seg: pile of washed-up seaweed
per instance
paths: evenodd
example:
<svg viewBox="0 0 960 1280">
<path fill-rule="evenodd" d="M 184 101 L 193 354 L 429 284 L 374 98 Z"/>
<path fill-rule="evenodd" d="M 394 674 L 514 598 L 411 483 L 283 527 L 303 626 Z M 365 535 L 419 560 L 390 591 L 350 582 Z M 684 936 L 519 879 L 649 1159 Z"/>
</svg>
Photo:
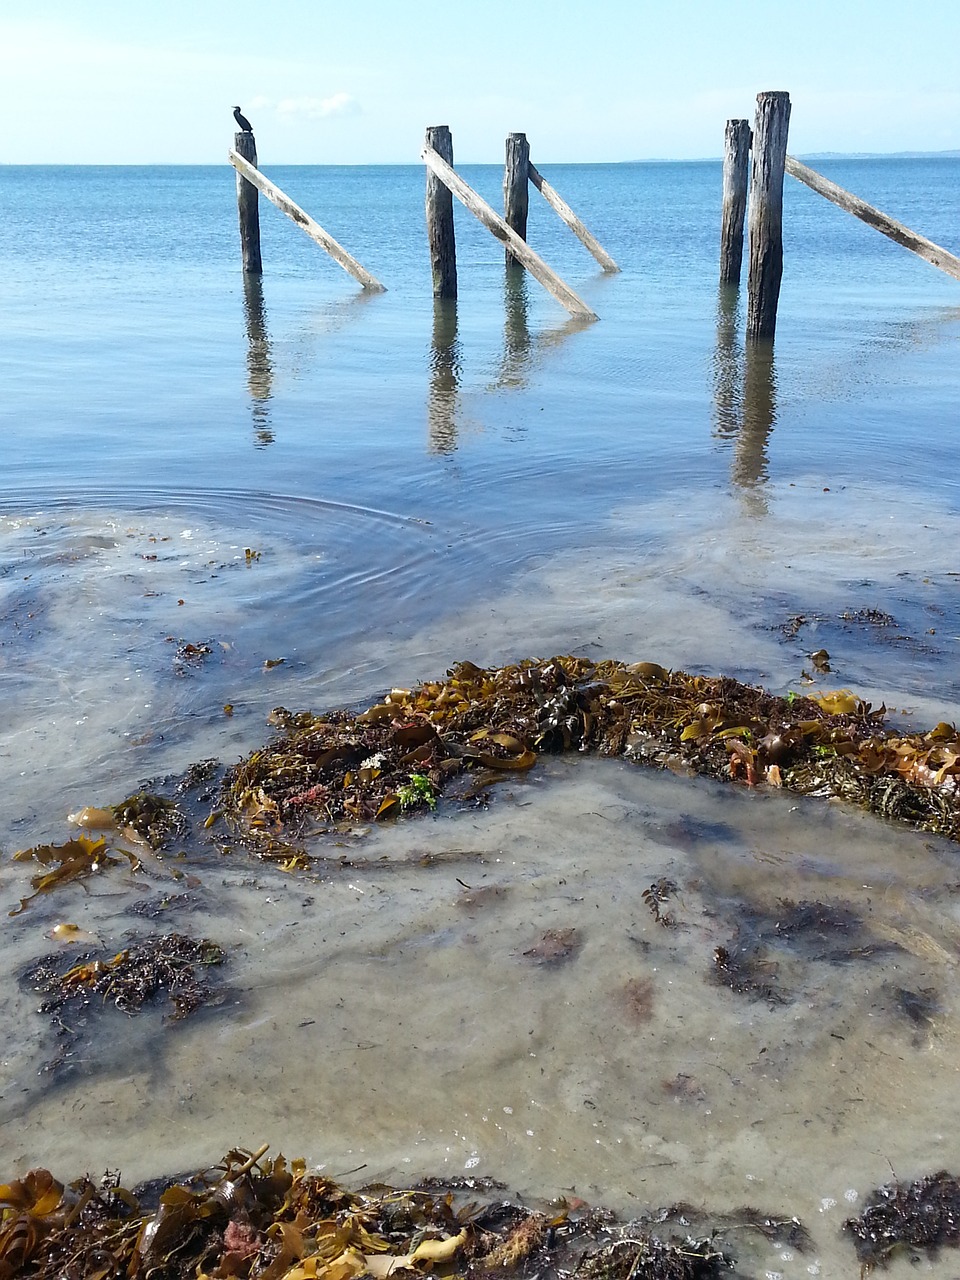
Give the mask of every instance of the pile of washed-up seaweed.
<svg viewBox="0 0 960 1280">
<path fill-rule="evenodd" d="M 712 1217 L 682 1202 L 626 1222 L 573 1196 L 536 1208 L 503 1196 L 505 1185 L 489 1178 L 428 1179 L 404 1190 L 378 1182 L 352 1191 L 322 1173 L 308 1171 L 302 1159 L 266 1158 L 266 1145 L 253 1153 L 232 1149 L 218 1165 L 185 1178 L 155 1180 L 126 1190 L 118 1172 L 106 1172 L 97 1182 L 85 1175 L 66 1185 L 42 1167 L 0 1186 L 0 1280 L 347 1280 L 385 1280 L 396 1275 L 492 1280 L 498 1275 L 541 1280 L 718 1280 L 737 1266 L 728 1241 L 749 1236 L 808 1255 L 814 1242 L 801 1221 L 746 1206 Z M 909 1183 L 895 1183 L 873 1191 L 861 1216 L 842 1224 L 856 1248 L 862 1275 L 902 1252 L 916 1262 L 960 1243 L 960 1180 L 943 1171 Z"/>
<path fill-rule="evenodd" d="M 848 691 L 780 697 L 729 678 L 671 672 L 654 663 L 593 662 L 581 657 L 559 657 L 488 669 L 461 661 L 442 679 L 391 691 L 382 701 L 356 714 L 341 709 L 327 714 L 273 712 L 283 735 L 230 770 L 225 781 L 221 810 L 239 839 L 280 860 L 292 856 L 291 839 L 345 823 L 391 818 L 406 810 L 432 808 L 443 791 L 462 799 L 480 793 L 494 781 L 534 766 L 539 753 L 576 750 L 756 785 L 767 784 L 804 794 L 839 797 L 878 813 L 954 839 L 960 838 L 960 735 L 953 724 L 940 723 L 928 733 L 902 734 L 886 723 L 886 707 L 875 709 Z"/>
<path fill-rule="evenodd" d="M 428 1183 L 402 1191 L 381 1184 L 351 1192 L 321 1174 L 307 1172 L 303 1160 L 266 1159 L 263 1148 L 255 1153 L 232 1150 L 215 1169 L 175 1182 L 126 1190 L 115 1173 L 95 1182 L 86 1176 L 66 1186 L 42 1168 L 0 1187 L 0 1280 L 147 1280 L 222 1280 L 352 1280 L 363 1275 L 382 1280 L 394 1274 L 487 1277 L 508 1272 L 521 1276 L 549 1274 L 589 1280 L 711 1280 L 729 1267 L 729 1259 L 708 1240 L 667 1240 L 637 1224 L 621 1227 L 611 1213 L 589 1209 L 582 1201 L 560 1202 L 543 1213 L 511 1201 L 490 1199 L 502 1185 L 481 1178 Z M 779 1219 L 747 1222 L 768 1233 L 783 1231 Z"/>
<path fill-rule="evenodd" d="M 904 733 L 888 724 L 885 705 L 876 710 L 847 690 L 781 697 L 733 679 L 668 671 L 655 663 L 592 662 L 582 657 L 557 657 L 486 669 L 461 661 L 443 679 L 389 692 L 383 700 L 359 712 L 336 710 L 324 715 L 276 709 L 269 717 L 282 734 L 224 773 L 216 761 L 199 761 L 173 782 L 173 796 L 142 791 L 109 808 L 84 807 L 69 820 L 92 834 L 21 850 L 13 858 L 42 864 L 13 915 L 25 909 L 35 897 L 124 862 L 137 872 L 187 835 L 227 852 L 239 845 L 292 871 L 312 865 L 304 844 L 312 837 L 436 808 L 440 796 L 461 804 L 484 804 L 494 783 L 531 769 L 542 753 L 590 752 L 681 772 L 847 800 L 873 812 L 955 840 L 960 839 L 960 732 L 943 721 L 928 732 Z"/>
</svg>

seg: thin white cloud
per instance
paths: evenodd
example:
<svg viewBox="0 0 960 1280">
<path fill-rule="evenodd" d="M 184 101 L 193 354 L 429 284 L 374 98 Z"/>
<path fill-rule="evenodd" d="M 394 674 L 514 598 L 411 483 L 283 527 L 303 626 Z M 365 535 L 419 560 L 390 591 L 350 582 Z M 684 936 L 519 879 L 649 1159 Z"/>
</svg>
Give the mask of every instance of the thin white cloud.
<svg viewBox="0 0 960 1280">
<path fill-rule="evenodd" d="M 356 100 L 346 93 L 339 92 L 327 98 L 320 98 L 305 96 L 293 98 L 284 98 L 277 103 L 276 110 L 279 116 L 286 119 L 304 119 L 313 120 L 334 117 L 354 116 L 360 114 L 360 107 Z"/>
</svg>

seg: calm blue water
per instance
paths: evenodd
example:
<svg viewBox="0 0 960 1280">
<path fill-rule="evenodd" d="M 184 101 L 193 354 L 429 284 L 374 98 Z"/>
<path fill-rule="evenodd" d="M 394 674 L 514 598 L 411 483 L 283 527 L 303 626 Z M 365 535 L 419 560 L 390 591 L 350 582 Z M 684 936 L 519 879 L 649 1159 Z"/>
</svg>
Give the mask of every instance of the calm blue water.
<svg viewBox="0 0 960 1280">
<path fill-rule="evenodd" d="M 607 278 L 533 191 L 529 240 L 602 318 L 586 331 L 564 334 L 565 312 L 531 279 L 506 299 L 501 247 L 458 205 L 460 296 L 456 314 L 435 323 L 422 217 L 423 175 L 419 168 L 279 168 L 269 174 L 389 287 L 386 295 L 369 298 L 275 208 L 262 202 L 264 281 L 246 299 L 238 259 L 233 173 L 229 168 L 5 168 L 0 174 L 3 409 L 9 493 L 80 485 L 254 488 L 430 513 L 484 511 L 495 501 L 538 526 L 600 518 L 628 489 L 729 483 L 729 449 L 716 436 L 718 164 L 553 166 L 547 174 L 624 269 Z M 837 482 L 900 474 L 905 451 L 916 478 L 949 488 L 958 375 L 951 354 L 960 322 L 960 286 L 788 179 L 785 197 L 785 269 L 775 366 L 775 424 L 765 451 L 770 479 L 790 478 L 818 456 Z M 960 161 L 824 161 L 828 175 L 950 249 L 959 250 Z M 466 178 L 496 205 L 500 172 L 490 166 L 464 169 Z"/>
<path fill-rule="evenodd" d="M 0 778 L 0 852 L 67 837 L 66 813 L 119 800 L 142 782 L 209 756 L 232 762 L 263 740 L 269 708 L 338 705 L 437 674 L 462 656 L 486 663 L 572 650 L 737 675 L 780 691 L 798 685 L 813 649 L 830 648 L 828 687 L 849 686 L 926 724 L 960 717 L 960 485 L 960 286 L 789 179 L 784 196 L 785 272 L 773 359 L 744 358 L 742 298 L 718 297 L 719 163 L 546 167 L 543 171 L 623 269 L 607 277 L 532 191 L 529 241 L 601 317 L 578 325 L 532 280 L 506 277 L 501 247 L 458 205 L 459 302 L 436 307 L 431 296 L 420 167 L 265 169 L 389 289 L 368 297 L 288 220 L 262 202 L 264 278 L 246 284 L 240 271 L 233 170 L 216 168 L 0 168 Z M 303 882 L 228 860 L 203 882 L 199 912 L 177 923 L 232 944 L 238 1001 L 180 1037 L 135 1020 L 59 1091 L 36 1072 L 44 1050 L 33 996 L 16 986 L 17 967 L 46 950 L 55 920 L 74 919 L 115 949 L 138 923 L 124 903 L 148 888 L 104 877 L 86 897 L 71 885 L 9 922 L 0 935 L 0 1010 L 10 1034 L 0 1064 L 0 1165 L 122 1165 L 140 1177 L 202 1161 L 237 1141 L 302 1143 L 307 1157 L 396 1175 L 475 1168 L 550 1196 L 573 1185 L 628 1207 L 660 1197 L 797 1212 L 818 1229 L 825 1274 L 841 1274 L 843 1207 L 879 1181 L 950 1165 L 957 1053 L 955 850 L 848 811 L 598 765 L 561 765 L 550 784 L 533 770 L 521 804 L 378 829 L 363 848 L 412 857 L 405 879 L 316 885 L 303 900 Z M 829 970 L 787 1012 L 738 1005 L 704 979 L 719 929 L 716 901 L 764 900 L 772 913 L 783 896 L 848 900 L 896 946 L 886 970 Z M 960 160 L 830 161 L 814 166 L 896 218 L 960 254 Z M 579 924 L 581 907 L 591 964 L 551 986 L 518 975 L 534 929 Z M 905 1041 L 886 982 L 943 994 L 931 1042 Z M 691 929 L 657 931 L 638 891 L 665 873 L 683 885 Z M 659 1010 L 649 1028 L 622 1027 L 625 978 L 653 983 Z M 510 887 L 478 924 L 459 901 L 460 876 Z M 422 851 L 485 850 L 469 867 L 441 860 L 425 894 Z M 4 912 L 23 894 L 29 867 L 0 859 Z M 664 1099 L 663 1083 L 701 1080 L 704 1111 Z M 814 1275 L 816 1261 L 779 1252 L 764 1274 Z M 497 206 L 500 171 L 467 166 L 465 178 Z M 177 667 L 176 640 L 210 646 L 202 669 Z M 689 830 L 731 833 L 689 851 Z M 892 616 L 885 628 L 855 620 L 867 608 Z"/>
<path fill-rule="evenodd" d="M 267 167 L 269 174 L 388 286 L 385 294 L 368 296 L 271 204 L 261 200 L 264 277 L 245 281 L 240 268 L 233 169 L 222 167 L 111 168 L 9 167 L 0 170 L 0 245 L 4 463 L 0 504 L 12 517 L 55 509 L 195 513 L 211 537 L 317 548 L 337 570 L 283 581 L 283 598 L 307 666 L 320 663 L 312 612 L 323 595 L 327 669 L 342 670 L 360 638 L 446 616 L 491 598 L 540 565 L 586 563 L 586 550 L 641 566 L 655 552 L 654 579 L 685 581 L 689 592 L 724 590 L 723 610 L 737 618 L 750 600 L 759 627 L 776 604 L 804 612 L 861 577 L 887 593 L 897 589 L 892 546 L 883 572 L 859 564 L 866 550 L 884 547 L 892 502 L 906 546 L 924 546 L 910 531 L 958 511 L 960 285 L 791 180 L 785 185 L 785 269 L 774 357 L 744 361 L 743 298 L 720 298 L 716 282 L 721 167 L 708 163 L 551 166 L 546 174 L 623 269 L 607 276 L 532 189 L 529 241 L 601 317 L 597 324 L 576 324 L 533 279 L 506 275 L 500 245 L 457 204 L 460 297 L 438 306 L 431 297 L 420 167 Z M 823 161 L 826 174 L 946 247 L 960 252 L 960 160 Z M 698 649 L 681 620 L 651 634 L 679 660 L 770 678 L 771 662 L 740 647 L 737 662 L 707 634 Z M 940 658 L 944 689 L 954 690 L 953 653 L 942 650 L 914 667 L 878 662 L 847 674 L 878 687 L 925 688 Z M 562 646 L 582 640 L 593 569 L 567 591 L 571 624 L 551 633 Z M 500 169 L 466 166 L 464 175 L 494 206 L 500 202 Z M 769 555 L 761 580 L 747 582 L 745 537 Z M 365 511 L 390 516 L 369 539 L 356 534 Z M 488 661 L 510 649 L 504 635 L 476 652 Z M 391 593 L 355 592 L 387 575 Z M 956 631 L 952 595 L 941 630 Z M 744 513 L 751 518 L 748 535 L 730 530 Z M 949 536 L 941 529 L 926 539 L 941 550 Z M 910 564 L 919 577 L 937 566 Z"/>
<path fill-rule="evenodd" d="M 638 613 L 664 660 L 785 683 L 790 674 L 749 638 L 788 612 L 883 606 L 915 634 L 928 629 L 926 587 L 902 599 L 902 574 L 943 586 L 941 637 L 960 631 L 948 546 L 958 503 L 960 285 L 788 178 L 784 193 L 785 269 L 774 358 L 744 361 L 742 297 L 720 298 L 716 282 L 721 166 L 705 163 L 552 166 L 545 172 L 623 269 L 607 276 L 532 189 L 528 240 L 601 317 L 596 324 L 575 323 L 533 279 L 506 275 L 500 244 L 456 204 L 460 295 L 456 304 L 433 303 L 423 215 L 424 174 L 418 166 L 268 168 L 268 173 L 388 287 L 368 296 L 271 204 L 261 200 L 264 277 L 245 282 L 240 267 L 233 170 L 229 166 L 136 168 L 8 167 L 0 170 L 0 356 L 4 450 L 0 506 L 13 519 L 62 512 L 91 525 L 194 516 L 209 542 L 264 547 L 279 579 L 248 582 L 240 605 L 284 613 L 283 637 L 297 648 L 305 683 L 290 700 L 368 695 L 369 684 L 338 685 L 340 675 L 359 668 L 389 682 L 402 653 L 431 654 L 445 665 L 455 644 L 490 662 L 533 646 L 641 643 L 590 608 L 601 567 L 621 563 L 642 574 Z M 960 251 L 960 160 L 823 161 L 827 175 L 948 248 Z M 959 696 L 953 641 L 899 658 L 895 651 L 852 665 L 839 678 L 871 687 Z M 508 589 L 550 591 L 557 624 L 540 634 L 504 608 L 496 636 L 462 622 L 463 608 L 488 609 Z M 33 717 L 49 703 L 43 664 L 91 643 L 65 602 L 34 641 Z M 137 634 L 184 626 L 182 613 L 159 620 L 113 603 Z M 500 169 L 466 166 L 465 177 L 495 206 L 500 202 Z M 689 621 L 684 604 L 707 595 L 727 621 L 706 627 Z M 268 692 L 211 687 L 210 701 L 246 698 L 256 717 Z M 401 647 L 359 663 L 360 644 L 390 635 Z M 12 661 L 7 683 L 23 708 L 24 661 Z M 15 653 L 20 602 L 11 597 L 6 614 Z M 42 585 L 53 594 L 82 588 L 66 575 Z M 309 672 L 330 672 L 322 693 L 310 691 Z M 34 554 L 24 534 L 4 554 Z M 578 570 L 580 579 L 554 587 L 555 575 Z M 218 626 L 198 605 L 197 629 Z M 280 643 L 259 631 L 258 648 Z M 68 556 L 73 525 L 60 532 Z M 438 624 L 429 644 L 417 631 Z"/>
</svg>

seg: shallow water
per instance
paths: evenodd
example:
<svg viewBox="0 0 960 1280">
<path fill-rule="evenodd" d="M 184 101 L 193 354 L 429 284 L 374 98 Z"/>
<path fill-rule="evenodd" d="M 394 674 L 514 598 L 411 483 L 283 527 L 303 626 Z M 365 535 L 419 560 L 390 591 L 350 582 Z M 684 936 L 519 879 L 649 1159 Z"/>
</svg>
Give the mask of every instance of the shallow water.
<svg viewBox="0 0 960 1280">
<path fill-rule="evenodd" d="M 788 188 L 786 273 L 775 360 L 744 356 L 741 300 L 719 297 L 713 282 L 718 171 L 709 165 L 562 167 L 550 177 L 625 268 L 606 280 L 540 212 L 530 238 L 603 317 L 596 326 L 573 326 L 536 287 L 505 280 L 498 247 L 461 222 L 461 301 L 433 311 L 419 236 L 420 172 L 291 170 L 276 178 L 391 288 L 367 300 L 267 209 L 263 287 L 243 288 L 236 269 L 229 176 L 210 171 L 5 172 L 10 234 L 2 252 L 11 301 L 2 317 L 7 478 L 0 493 L 0 667 L 3 851 L 65 837 L 65 814 L 210 755 L 232 763 L 264 739 L 269 709 L 347 705 L 437 674 L 462 656 L 484 664 L 562 652 L 639 659 L 795 688 L 814 648 L 831 651 L 830 687 L 847 686 L 923 726 L 960 715 L 956 345 L 960 322 L 954 285 L 799 189 Z M 46 931 L 69 918 L 116 948 L 140 921 L 129 904 L 169 883 L 117 874 L 37 900 L 0 935 L 5 1042 L 0 1075 L 4 1168 L 121 1166 L 130 1179 L 202 1164 L 233 1144 L 267 1141 L 355 1179 L 476 1170 L 538 1197 L 569 1188 L 630 1213 L 684 1199 L 719 1212 L 745 1202 L 800 1216 L 815 1236 L 815 1254 L 756 1253 L 752 1266 L 787 1276 L 852 1274 L 853 1252 L 837 1229 L 876 1184 L 955 1165 L 957 850 L 838 807 L 649 773 L 613 762 L 554 761 L 500 792 L 490 809 L 372 831 L 347 852 L 372 863 L 294 879 L 244 860 L 195 858 L 197 909 L 163 920 L 229 946 L 229 1001 L 180 1026 L 120 1017 L 61 1082 L 36 1073 L 51 1046 L 16 970 L 51 947 Z M 876 162 L 829 174 L 948 247 L 960 165 Z M 788 1004 L 752 1001 L 711 981 L 712 956 L 739 924 L 763 937 Z M 820 937 L 775 931 L 782 901 L 840 904 L 859 922 Z M 545 930 L 573 928 L 582 944 L 564 964 L 538 965 L 527 955 Z M 658 926 L 641 894 L 663 876 L 676 882 L 675 929 Z M 0 872 L 8 910 L 24 891 L 28 868 L 4 859 Z M 177 659 L 184 641 L 212 648 L 198 667 Z M 493 169 L 470 175 L 495 198 Z M 922 1272 L 953 1275 L 948 1256 Z"/>
</svg>

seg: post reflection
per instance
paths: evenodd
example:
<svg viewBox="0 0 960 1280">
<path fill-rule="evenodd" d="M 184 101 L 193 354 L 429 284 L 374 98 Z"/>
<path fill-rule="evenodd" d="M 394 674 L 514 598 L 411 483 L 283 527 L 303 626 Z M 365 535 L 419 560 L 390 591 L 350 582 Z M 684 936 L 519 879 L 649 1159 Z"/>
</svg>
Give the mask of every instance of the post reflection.
<svg viewBox="0 0 960 1280">
<path fill-rule="evenodd" d="M 504 305 L 505 309 L 503 350 L 491 390 L 523 388 L 545 352 L 563 343 L 570 335 L 590 328 L 592 321 L 572 315 L 561 325 L 536 333 L 531 332 L 529 321 L 530 302 L 529 295 L 530 282 L 527 271 L 516 262 L 506 264 L 504 280 Z"/>
<path fill-rule="evenodd" d="M 457 424 L 461 370 L 461 350 L 458 333 L 457 299 L 436 298 L 434 302 L 434 312 L 430 359 L 430 382 L 428 402 L 428 422 L 429 444 L 431 452 L 445 454 L 456 451 L 458 441 L 458 428 Z"/>
<path fill-rule="evenodd" d="M 244 273 L 244 306 L 247 341 L 247 379 L 255 446 L 262 449 L 275 440 L 271 424 L 270 402 L 272 397 L 273 365 L 270 341 L 267 332 L 263 294 L 262 277 L 256 274 Z"/>
<path fill-rule="evenodd" d="M 523 387 L 531 356 L 531 338 L 529 326 L 529 305 L 527 271 L 519 264 L 512 261 L 506 264 L 504 282 L 505 319 L 504 324 L 504 346 L 497 383 L 501 387 Z"/>
<path fill-rule="evenodd" d="M 768 442 L 777 414 L 775 361 L 772 340 L 746 343 L 742 422 L 736 442 L 731 477 L 734 484 L 745 490 L 759 490 L 768 480 Z"/>
<path fill-rule="evenodd" d="M 716 434 L 733 442 L 731 482 L 741 492 L 748 513 L 766 515 L 767 505 L 764 490 L 769 477 L 768 443 L 777 417 L 777 392 L 773 341 L 749 341 L 742 345 L 738 335 L 739 291 L 737 285 L 721 286 L 718 299 L 714 375 L 714 422 Z"/>
<path fill-rule="evenodd" d="M 738 285 L 720 285 L 718 299 L 716 325 L 716 343 L 714 359 L 714 423 L 717 434 L 723 437 L 732 437 L 740 428 L 742 413 L 742 353 L 737 331 L 739 292 Z"/>
</svg>

